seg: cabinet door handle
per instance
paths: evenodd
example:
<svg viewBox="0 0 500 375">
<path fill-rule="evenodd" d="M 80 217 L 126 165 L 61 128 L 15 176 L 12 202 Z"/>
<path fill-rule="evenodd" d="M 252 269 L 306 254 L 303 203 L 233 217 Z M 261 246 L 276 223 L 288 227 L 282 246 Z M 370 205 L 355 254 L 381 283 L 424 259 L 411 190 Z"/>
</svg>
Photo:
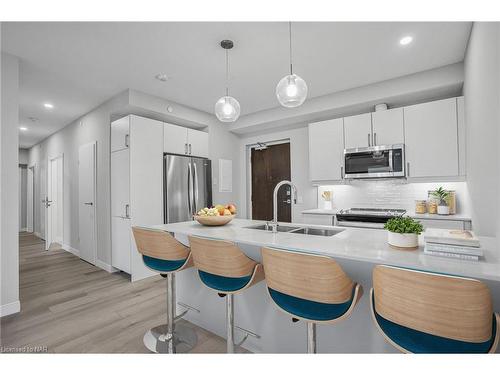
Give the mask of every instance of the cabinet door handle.
<svg viewBox="0 0 500 375">
<path fill-rule="evenodd" d="M 370 133 L 368 133 L 368 147 L 372 146 L 370 144 Z"/>
<path fill-rule="evenodd" d="M 345 178 L 344 177 L 344 167 L 342 166 L 340 167 L 341 179 Z"/>
<path fill-rule="evenodd" d="M 129 204 L 126 204 L 125 207 L 125 218 L 128 218 L 126 219 L 130 218 L 129 213 Z"/>
<path fill-rule="evenodd" d="M 189 144 L 185 143 L 185 154 L 188 154 L 188 145 Z"/>
<path fill-rule="evenodd" d="M 410 162 L 407 162 L 407 177 L 410 177 Z"/>
<path fill-rule="evenodd" d="M 192 153 L 192 146 L 193 145 L 189 144 L 189 155 L 193 154 Z"/>
<path fill-rule="evenodd" d="M 377 142 L 376 133 L 373 133 L 373 145 L 376 146 L 377 144 Z"/>
<path fill-rule="evenodd" d="M 129 145 L 129 134 L 126 134 L 125 137 L 125 147 L 127 147 L 128 149 Z"/>
</svg>

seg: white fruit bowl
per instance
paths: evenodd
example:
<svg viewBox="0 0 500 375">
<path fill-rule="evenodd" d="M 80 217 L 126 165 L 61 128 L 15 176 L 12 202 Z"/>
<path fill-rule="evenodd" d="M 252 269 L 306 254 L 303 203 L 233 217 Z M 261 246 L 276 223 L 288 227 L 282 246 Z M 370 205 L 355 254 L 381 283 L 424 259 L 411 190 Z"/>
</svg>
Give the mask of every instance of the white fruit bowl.
<svg viewBox="0 0 500 375">
<path fill-rule="evenodd" d="M 232 215 L 210 216 L 204 216 L 194 215 L 194 219 L 200 223 L 200 224 L 208 226 L 221 226 L 226 224 L 230 222 L 235 216 L 236 215 Z"/>
<path fill-rule="evenodd" d="M 388 231 L 388 243 L 393 247 L 398 249 L 402 249 L 413 250 L 418 248 L 418 235 L 413 233 L 409 234 L 404 234 Z"/>
</svg>

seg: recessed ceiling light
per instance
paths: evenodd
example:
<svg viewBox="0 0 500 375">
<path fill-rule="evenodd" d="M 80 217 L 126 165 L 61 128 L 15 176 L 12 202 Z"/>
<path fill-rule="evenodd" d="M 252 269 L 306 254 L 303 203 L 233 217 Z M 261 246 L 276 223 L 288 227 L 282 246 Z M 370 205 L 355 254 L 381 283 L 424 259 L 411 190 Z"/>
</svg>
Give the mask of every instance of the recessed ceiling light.
<svg viewBox="0 0 500 375">
<path fill-rule="evenodd" d="M 44 107 L 48 109 L 52 109 L 54 108 L 53 104 L 49 103 L 44 103 Z"/>
<path fill-rule="evenodd" d="M 165 74 L 158 74 L 154 77 L 158 80 L 164 82 L 165 82 L 170 78 Z"/>
<path fill-rule="evenodd" d="M 404 36 L 406 37 L 401 38 L 399 42 L 402 45 L 406 45 L 410 44 L 413 40 L 413 37 L 409 36 Z"/>
<path fill-rule="evenodd" d="M 23 131 L 27 131 L 28 130 L 27 127 L 25 127 L 21 126 L 20 128 L 19 126 L 19 130 Z"/>
</svg>

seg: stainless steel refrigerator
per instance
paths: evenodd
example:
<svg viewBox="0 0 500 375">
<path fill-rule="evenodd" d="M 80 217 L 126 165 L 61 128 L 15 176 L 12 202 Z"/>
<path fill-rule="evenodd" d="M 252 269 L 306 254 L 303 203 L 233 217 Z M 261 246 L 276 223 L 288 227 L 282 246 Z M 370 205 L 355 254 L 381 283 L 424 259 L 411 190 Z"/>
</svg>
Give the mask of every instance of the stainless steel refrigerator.
<svg viewBox="0 0 500 375">
<path fill-rule="evenodd" d="M 192 220 L 193 215 L 202 208 L 212 206 L 211 160 L 204 158 L 178 155 L 174 154 L 164 154 L 164 219 L 165 223 L 172 223 Z"/>
</svg>

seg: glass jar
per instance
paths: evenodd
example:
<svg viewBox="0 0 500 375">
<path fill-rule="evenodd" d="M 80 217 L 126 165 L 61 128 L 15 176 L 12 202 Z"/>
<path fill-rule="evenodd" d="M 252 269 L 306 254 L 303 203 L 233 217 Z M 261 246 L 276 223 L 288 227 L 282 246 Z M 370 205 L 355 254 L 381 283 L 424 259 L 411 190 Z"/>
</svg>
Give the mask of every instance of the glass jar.
<svg viewBox="0 0 500 375">
<path fill-rule="evenodd" d="M 425 214 L 427 211 L 427 201 L 425 200 L 416 200 L 415 203 L 415 213 L 418 214 Z"/>
</svg>

